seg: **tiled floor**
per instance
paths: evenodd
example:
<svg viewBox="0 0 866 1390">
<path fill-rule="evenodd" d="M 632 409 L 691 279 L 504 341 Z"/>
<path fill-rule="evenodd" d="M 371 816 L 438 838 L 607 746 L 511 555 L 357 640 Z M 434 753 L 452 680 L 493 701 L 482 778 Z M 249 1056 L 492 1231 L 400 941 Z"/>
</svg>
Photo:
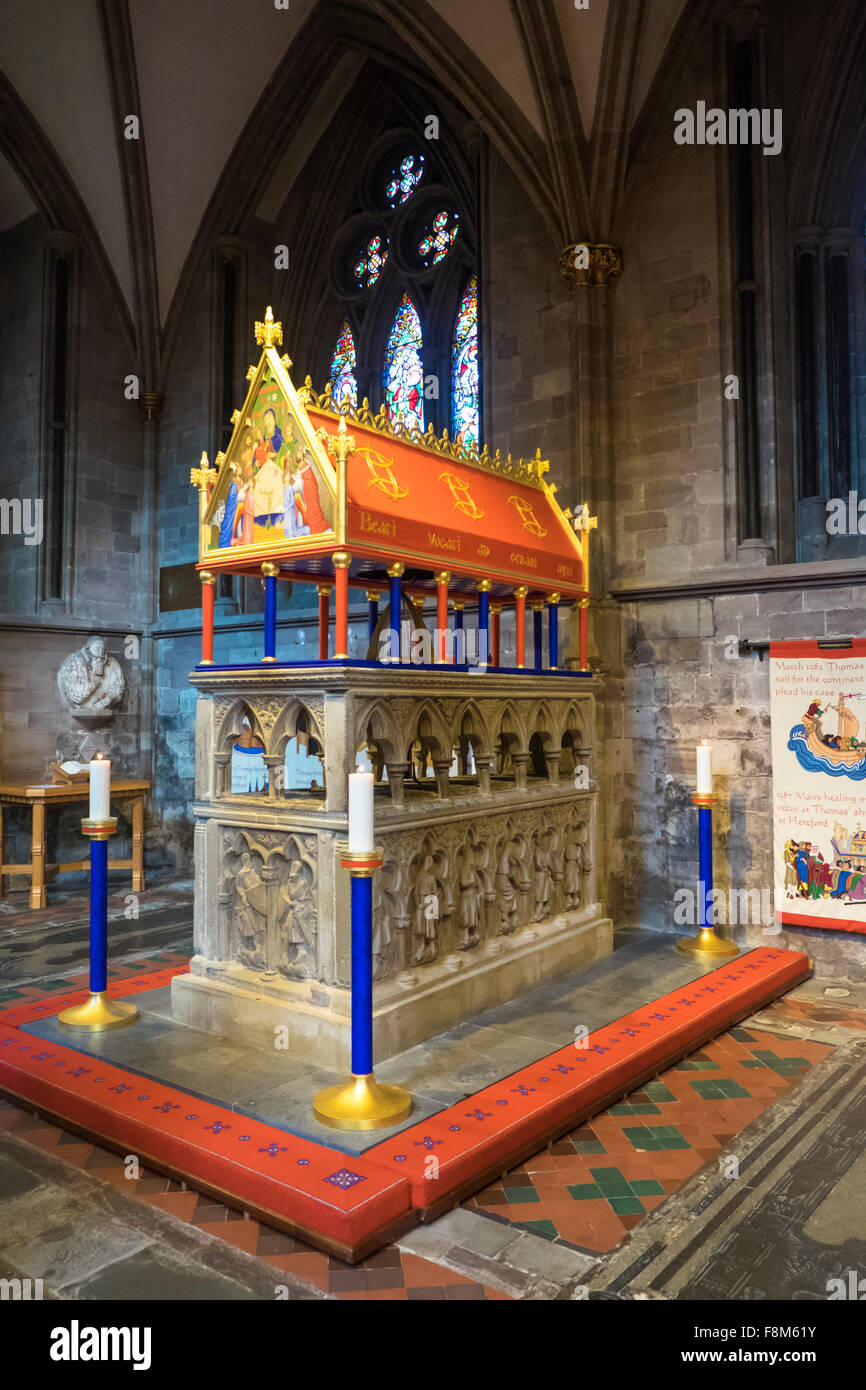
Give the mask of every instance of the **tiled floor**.
<svg viewBox="0 0 866 1390">
<path fill-rule="evenodd" d="M 77 1044 L 79 1050 L 197 1095 L 209 1096 L 238 1113 L 355 1155 L 536 1061 L 571 1041 L 576 1023 L 592 1032 L 653 998 L 689 983 L 714 966 L 679 953 L 672 939 L 645 934 L 626 938 L 615 952 L 569 976 L 550 981 L 377 1065 L 378 1080 L 405 1086 L 413 1096 L 413 1112 L 402 1124 L 376 1134 L 335 1132 L 315 1121 L 312 1101 L 319 1090 L 343 1080 L 342 1076 L 284 1054 L 255 1047 L 235 1038 L 220 1038 L 174 1021 L 169 987 L 136 996 L 143 1020 L 132 1029 L 82 1037 Z M 23 1030 L 47 1042 L 69 1042 L 56 1017 L 25 1024 Z"/>
<path fill-rule="evenodd" d="M 509 1295 L 391 1245 L 353 1267 L 315 1250 L 307 1244 L 188 1189 L 158 1173 L 144 1169 L 132 1175 L 128 1158 L 114 1153 L 0 1100 L 0 1128 L 45 1152 L 56 1155 L 96 1179 L 111 1185 L 131 1201 L 158 1209 L 251 1255 L 274 1271 L 274 1283 L 278 1285 L 281 1270 L 341 1299 L 442 1300 L 497 1300 Z"/>
<path fill-rule="evenodd" d="M 785 1094 L 812 1066 L 833 1051 L 831 1046 L 740 1028 L 722 1036 L 663 1075 L 540 1153 L 466 1204 L 546 1237 L 597 1253 L 613 1250 L 627 1233 L 706 1163 L 729 1151 L 735 1137 L 781 1095 Z"/>
<path fill-rule="evenodd" d="M 850 1108 L 858 1105 L 851 1068 L 866 1021 L 851 1005 L 807 998 L 801 990 L 762 1011 L 763 1027 L 778 1025 L 778 1034 L 750 1026 L 734 1030 L 526 1163 L 461 1209 L 352 1267 L 147 1170 L 132 1177 L 120 1157 L 0 1101 L 0 1128 L 19 1149 L 0 1160 L 0 1275 L 8 1275 L 8 1223 L 17 1204 L 19 1224 L 41 1259 L 56 1225 L 74 1208 L 76 1222 L 89 1216 L 98 1240 L 93 1270 L 68 1285 L 75 1297 L 271 1298 L 283 1277 L 293 1298 L 483 1301 L 524 1296 L 545 1279 L 543 1297 L 569 1296 L 569 1285 L 595 1270 L 591 1283 L 620 1298 L 636 1283 L 674 1297 L 808 1297 L 849 1258 L 851 1199 L 846 1195 L 862 1134 L 862 1114 L 824 1120 L 824 1073 L 829 1066 Z M 545 985 L 529 1010 L 514 1001 L 463 1028 L 466 1057 L 482 1044 L 543 1054 L 559 1040 L 563 1018 L 593 1027 L 624 1010 L 630 990 L 642 1000 L 678 983 L 664 973 L 689 966 L 668 955 L 669 941 L 635 938 L 633 952 L 595 964 L 577 992 Z M 17 949 L 0 953 L 0 1003 L 39 998 L 86 984 L 86 920 L 72 895 L 37 915 L 0 903 L 0 934 Z M 168 884 L 144 903 L 141 921 L 123 926 L 117 916 L 112 979 L 185 962 L 189 890 Z M 719 1179 L 721 1154 L 761 1164 L 800 1110 L 815 1132 L 814 1147 L 797 1167 L 767 1168 L 765 1230 L 749 1215 L 703 1231 L 708 1217 L 736 1198 L 738 1186 Z M 107 1201 L 111 1201 L 113 1227 L 124 1224 L 124 1256 L 101 1254 Z M 678 1240 L 692 1241 L 686 1256 L 670 1254 Z M 91 1257 L 80 1241 L 72 1241 L 81 1262 Z M 42 1225 L 30 1226 L 32 1201 Z M 417 1053 L 417 1066 L 438 1063 Z M 38 941 L 38 971 L 30 957 Z M 794 1035 L 816 1031 L 820 1041 Z M 823 1061 L 813 1084 L 808 1073 Z M 28 1178 L 20 1162 L 33 1164 Z"/>
</svg>

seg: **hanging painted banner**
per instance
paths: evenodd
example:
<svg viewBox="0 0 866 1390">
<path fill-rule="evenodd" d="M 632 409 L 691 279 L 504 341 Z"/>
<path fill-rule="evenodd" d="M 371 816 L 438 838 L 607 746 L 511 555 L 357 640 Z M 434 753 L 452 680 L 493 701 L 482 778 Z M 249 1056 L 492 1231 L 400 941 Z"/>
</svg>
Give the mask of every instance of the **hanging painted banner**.
<svg viewBox="0 0 866 1390">
<path fill-rule="evenodd" d="M 856 640 L 842 648 L 828 648 L 811 641 L 772 642 L 770 648 L 771 713 L 774 808 L 774 855 L 776 916 L 785 924 L 866 933 L 866 641 Z"/>
</svg>

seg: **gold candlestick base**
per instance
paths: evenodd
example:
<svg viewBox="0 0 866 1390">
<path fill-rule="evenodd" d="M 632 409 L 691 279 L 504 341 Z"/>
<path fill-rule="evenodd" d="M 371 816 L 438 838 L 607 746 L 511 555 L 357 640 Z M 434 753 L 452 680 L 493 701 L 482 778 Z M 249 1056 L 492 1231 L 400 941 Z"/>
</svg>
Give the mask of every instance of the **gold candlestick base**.
<svg viewBox="0 0 866 1390">
<path fill-rule="evenodd" d="M 412 1097 L 400 1087 L 378 1083 L 371 1073 L 363 1076 L 354 1075 L 350 1081 L 323 1090 L 316 1095 L 314 1102 L 314 1116 L 322 1124 L 335 1129 L 347 1131 L 366 1131 L 390 1127 L 407 1118 L 412 1111 Z"/>
<path fill-rule="evenodd" d="M 718 936 L 712 927 L 707 926 L 702 929 L 697 937 L 689 938 L 681 938 L 676 941 L 677 949 L 688 954 L 699 954 L 716 957 L 730 957 L 737 956 L 740 952 L 740 948 L 734 943 Z"/>
<path fill-rule="evenodd" d="M 132 1003 L 108 999 L 107 992 L 95 992 L 82 1004 L 68 1008 L 59 1014 L 58 1021 L 62 1026 L 94 1032 L 99 1032 L 126 1026 L 137 1020 L 140 1013 Z"/>
</svg>

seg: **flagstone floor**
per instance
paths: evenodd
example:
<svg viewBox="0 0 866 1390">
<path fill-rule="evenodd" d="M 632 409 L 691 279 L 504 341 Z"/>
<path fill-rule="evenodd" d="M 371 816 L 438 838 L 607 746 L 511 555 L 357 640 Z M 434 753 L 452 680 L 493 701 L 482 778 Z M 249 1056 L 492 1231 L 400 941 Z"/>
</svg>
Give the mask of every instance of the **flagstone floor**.
<svg viewBox="0 0 866 1390">
<path fill-rule="evenodd" d="M 843 1003 L 824 995 L 821 982 L 811 981 L 538 1154 L 458 1209 L 353 1267 L 145 1169 L 0 1100 L 0 1277 L 44 1278 L 47 1296 L 63 1298 L 438 1300 L 566 1299 L 577 1296 L 707 1298 L 826 1297 L 825 1280 L 866 1264 L 866 1218 L 857 1186 L 866 1103 L 866 988 L 852 987 Z M 42 997 L 86 982 L 87 904 L 72 892 L 58 895 L 44 914 L 28 913 L 23 893 L 0 902 L 0 1004 Z M 143 895 L 138 919 L 112 933 L 113 979 L 181 963 L 190 954 L 190 885 L 163 882 Z M 607 970 L 607 988 L 638 982 L 646 967 L 628 950 Z M 551 1020 L 540 1015 L 529 1030 L 542 1037 Z M 494 1027 L 516 1024 L 507 1007 Z"/>
</svg>

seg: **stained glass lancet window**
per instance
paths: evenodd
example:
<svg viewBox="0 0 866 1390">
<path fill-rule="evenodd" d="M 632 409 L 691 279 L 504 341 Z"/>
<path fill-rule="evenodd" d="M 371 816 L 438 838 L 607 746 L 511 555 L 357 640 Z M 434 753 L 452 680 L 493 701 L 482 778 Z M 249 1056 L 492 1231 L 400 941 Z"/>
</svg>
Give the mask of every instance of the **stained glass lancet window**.
<svg viewBox="0 0 866 1390">
<path fill-rule="evenodd" d="M 388 204 L 393 210 L 408 199 L 423 176 L 424 170 L 424 155 L 410 155 L 402 159 L 398 166 L 393 169 L 386 184 L 385 193 Z"/>
<path fill-rule="evenodd" d="M 452 408 L 454 437 L 457 442 L 478 447 L 480 434 L 479 420 L 478 326 L 477 321 L 477 279 L 472 275 L 467 284 L 460 303 L 455 323 L 452 347 Z"/>
<path fill-rule="evenodd" d="M 391 422 L 400 422 L 408 428 L 424 429 L 423 393 L 422 330 L 417 310 L 408 295 L 404 295 L 398 309 L 389 335 L 385 357 L 384 385 L 386 405 Z"/>
<path fill-rule="evenodd" d="M 418 246 L 418 251 L 424 265 L 429 267 L 438 263 L 447 255 L 457 236 L 459 229 L 459 214 L 441 210 L 433 219 L 432 223 L 425 228 L 424 234 Z"/>
<path fill-rule="evenodd" d="M 353 268 L 353 273 L 358 285 L 364 288 L 370 288 L 377 280 L 388 258 L 389 248 L 389 239 L 376 235 L 369 241 L 360 254 Z"/>
<path fill-rule="evenodd" d="M 353 406 L 357 406 L 356 353 L 353 334 L 349 322 L 344 320 L 331 358 L 330 375 L 332 401 L 339 405 L 347 399 Z"/>
</svg>

